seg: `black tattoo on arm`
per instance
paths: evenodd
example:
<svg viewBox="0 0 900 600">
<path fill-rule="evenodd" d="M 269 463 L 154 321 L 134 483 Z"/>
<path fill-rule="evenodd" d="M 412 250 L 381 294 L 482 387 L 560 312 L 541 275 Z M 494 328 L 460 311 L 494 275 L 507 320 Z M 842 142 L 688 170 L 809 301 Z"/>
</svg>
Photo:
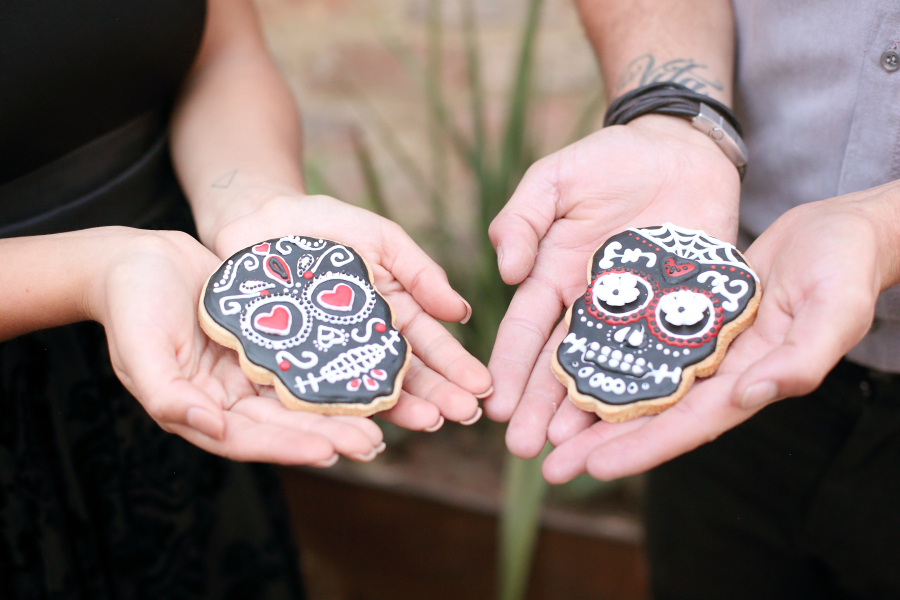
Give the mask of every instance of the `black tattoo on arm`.
<svg viewBox="0 0 900 600">
<path fill-rule="evenodd" d="M 706 65 L 698 63 L 690 58 L 677 58 L 658 65 L 655 58 L 652 54 L 644 54 L 634 59 L 626 66 L 621 75 L 616 86 L 617 91 L 623 90 L 631 84 L 636 83 L 633 87 L 642 87 L 653 83 L 668 82 L 681 84 L 698 93 L 709 94 L 711 90 L 723 91 L 723 85 L 718 80 L 702 73 L 707 69 Z"/>
<path fill-rule="evenodd" d="M 212 183 L 211 187 L 216 188 L 226 189 L 230 186 L 239 170 L 236 169 L 224 174 L 217 179 Z"/>
</svg>

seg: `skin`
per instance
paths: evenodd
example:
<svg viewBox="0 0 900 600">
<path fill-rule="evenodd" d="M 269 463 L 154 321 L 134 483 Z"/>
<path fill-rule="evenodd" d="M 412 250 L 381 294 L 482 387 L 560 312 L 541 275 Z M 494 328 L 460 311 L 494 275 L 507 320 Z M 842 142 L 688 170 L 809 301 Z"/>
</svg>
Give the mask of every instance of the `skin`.
<svg viewBox="0 0 900 600">
<path fill-rule="evenodd" d="M 564 335 L 562 326 L 553 327 L 563 306 L 569 306 L 584 290 L 583 268 L 592 251 L 612 234 L 628 227 L 654 225 L 668 220 L 734 242 L 738 220 L 739 181 L 734 168 L 717 147 L 682 120 L 663 116 L 645 116 L 625 125 L 604 129 L 536 163 L 490 228 L 502 276 L 508 283 L 520 285 L 501 327 L 489 366 L 494 378 L 495 393 L 484 405 L 489 418 L 510 422 L 506 441 L 511 452 L 526 459 L 537 455 L 547 440 L 557 447 L 544 462 L 544 478 L 560 484 L 584 472 L 603 480 L 643 472 L 713 439 L 777 399 L 810 393 L 844 354 L 864 336 L 871 324 L 878 292 L 900 281 L 900 191 L 897 183 L 803 206 L 784 214 L 745 254 L 760 277 L 765 292 L 754 325 L 737 338 L 715 376 L 697 384 L 680 402 L 662 414 L 618 424 L 606 423 L 564 401 L 565 391 L 550 374 L 550 355 Z M 605 0 L 583 0 L 578 4 L 613 97 L 655 79 L 658 69 L 646 80 L 647 55 L 654 57 L 654 64 L 702 64 L 690 69 L 706 81 L 722 83 L 697 90 L 729 103 L 734 26 L 728 2 L 613 2 Z"/>
<path fill-rule="evenodd" d="M 223 258 L 260 240 L 291 234 L 324 237 L 353 245 L 372 266 L 376 286 L 397 311 L 399 328 L 410 341 L 415 356 L 397 406 L 383 416 L 409 429 L 436 430 L 447 419 L 471 424 L 482 414 L 475 396 L 491 387 L 489 371 L 463 349 L 436 320 L 466 321 L 472 309 L 449 285 L 445 273 L 395 223 L 328 197 L 305 195 L 300 167 L 302 146 L 298 116 L 290 92 L 267 53 L 250 0 L 212 0 L 200 52 L 181 93 L 171 124 L 172 155 L 179 178 L 193 209 L 202 244 L 184 234 L 109 227 L 62 234 L 0 241 L 4 285 L 0 340 L 44 328 L 92 318 L 105 326 L 115 373 L 161 427 L 209 451 L 232 459 L 329 466 L 341 456 L 363 461 L 373 459 L 384 447 L 381 430 L 368 418 L 294 412 L 283 408 L 271 388 L 251 384 L 241 371 L 235 353 L 209 341 L 198 326 L 196 309 L 202 284 Z"/>
<path fill-rule="evenodd" d="M 549 439 L 556 447 L 543 464 L 544 478 L 553 483 L 563 483 L 584 472 L 605 480 L 642 472 L 707 442 L 747 419 L 772 402 L 787 397 L 806 395 L 818 387 L 829 371 L 870 329 L 876 300 L 880 291 L 900 282 L 900 181 L 876 188 L 798 207 L 784 214 L 747 250 L 746 257 L 755 267 L 765 291 L 755 323 L 734 342 L 715 376 L 698 384 L 676 405 L 660 415 L 620 424 L 597 422 L 593 425 L 571 417 L 572 410 L 559 411 L 550 426 Z"/>
</svg>

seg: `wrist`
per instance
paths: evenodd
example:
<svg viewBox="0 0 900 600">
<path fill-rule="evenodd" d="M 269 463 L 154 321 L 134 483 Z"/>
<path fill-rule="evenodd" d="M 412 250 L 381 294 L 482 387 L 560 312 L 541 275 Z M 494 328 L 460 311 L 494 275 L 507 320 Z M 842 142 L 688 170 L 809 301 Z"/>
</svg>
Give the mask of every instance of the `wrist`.
<svg viewBox="0 0 900 600">
<path fill-rule="evenodd" d="M 235 170 L 224 174 L 215 181 L 199 201 L 191 201 L 199 238 L 207 247 L 218 253 L 218 240 L 222 231 L 231 224 L 249 215 L 258 211 L 269 203 L 281 197 L 296 197 L 305 195 L 301 186 L 283 185 L 269 181 L 261 182 L 239 170 Z"/>
<path fill-rule="evenodd" d="M 871 224 L 878 251 L 877 270 L 881 291 L 900 283 L 900 179 L 859 193 L 850 194 L 833 199 L 832 201 L 842 203 L 845 209 L 861 214 L 867 218 Z"/>
<path fill-rule="evenodd" d="M 697 151 L 704 161 L 703 169 L 739 188 L 740 184 L 739 174 L 735 166 L 709 136 L 697 129 L 686 119 L 669 115 L 653 114 L 647 114 L 630 121 L 626 126 L 652 136 L 662 135 L 687 145 L 688 149 Z"/>
<path fill-rule="evenodd" d="M 269 189 L 269 194 L 260 196 L 253 202 L 245 206 L 245 210 L 233 213 L 230 219 L 219 221 L 217 229 L 210 234 L 208 246 L 221 259 L 225 259 L 241 249 L 264 239 L 302 233 L 300 225 L 295 223 L 294 216 L 303 213 L 296 208 L 312 201 L 313 197 L 293 191 L 287 190 L 282 193 L 274 193 Z"/>
</svg>

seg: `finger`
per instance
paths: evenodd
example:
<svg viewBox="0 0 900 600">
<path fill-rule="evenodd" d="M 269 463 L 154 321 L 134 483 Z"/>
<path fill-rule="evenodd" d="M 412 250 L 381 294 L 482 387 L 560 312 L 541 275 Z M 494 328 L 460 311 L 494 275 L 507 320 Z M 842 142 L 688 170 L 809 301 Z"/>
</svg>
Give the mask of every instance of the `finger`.
<svg viewBox="0 0 900 600">
<path fill-rule="evenodd" d="M 491 388 L 491 376 L 486 366 L 466 351 L 444 326 L 417 308 L 413 299 L 407 293 L 395 297 L 399 312 L 407 317 L 399 326 L 402 332 L 410 342 L 414 354 L 432 369 L 447 379 L 474 395 L 481 395 Z"/>
<path fill-rule="evenodd" d="M 409 430 L 433 432 L 441 428 L 444 422 L 444 418 L 437 407 L 432 403 L 402 390 L 397 403 L 392 409 L 379 413 L 378 416 L 395 425 Z"/>
<path fill-rule="evenodd" d="M 404 381 L 404 389 L 411 394 L 435 405 L 446 419 L 457 422 L 474 423 L 480 416 L 480 408 L 477 400 L 473 394 L 450 382 L 445 378 L 434 371 L 417 358 L 413 357 L 409 371 Z"/>
<path fill-rule="evenodd" d="M 520 458 L 529 459 L 536 457 L 542 451 L 547 439 L 547 427 L 566 395 L 566 389 L 556 378 L 551 369 L 551 358 L 557 347 L 566 334 L 566 323 L 560 322 L 544 346 L 536 362 L 521 400 L 512 416 L 506 432 L 506 444 L 511 453 Z"/>
<path fill-rule="evenodd" d="M 757 409 L 779 398 L 805 395 L 817 388 L 827 374 L 837 363 L 868 331 L 873 317 L 874 301 L 869 294 L 855 294 L 847 290 L 820 289 L 799 307 L 782 342 L 748 369 L 738 380 L 732 395 L 735 405 L 747 409 Z M 754 328 L 765 328 L 767 319 L 777 311 L 774 299 L 762 305 Z"/>
<path fill-rule="evenodd" d="M 489 236 L 498 256 L 498 268 L 503 279 L 508 284 L 517 284 L 524 280 L 532 270 L 537 254 L 540 241 L 556 219 L 559 196 L 558 189 L 558 154 L 553 154 L 533 164 L 525 174 L 507 204 L 494 219 L 489 228 Z"/>
<path fill-rule="evenodd" d="M 445 271 L 419 247 L 401 227 L 391 222 L 387 222 L 383 238 L 384 266 L 427 313 L 438 319 L 450 322 L 467 322 L 471 315 L 471 307 L 450 285 Z"/>
<path fill-rule="evenodd" d="M 553 289 L 543 282 L 530 277 L 517 290 L 499 327 L 488 368 L 493 379 L 494 393 L 484 401 L 484 411 L 492 420 L 504 422 L 510 419 L 524 391 L 538 356 L 543 348 L 561 312 L 563 305 Z"/>
<path fill-rule="evenodd" d="M 551 421 L 548 428 L 547 437 L 552 445 L 559 446 L 595 423 L 598 419 L 595 414 L 583 410 L 574 405 L 567 397 L 563 402 Z"/>
<path fill-rule="evenodd" d="M 562 484 L 587 471 L 587 461 L 591 453 L 608 441 L 636 430 L 643 426 L 651 417 L 645 417 L 623 423 L 615 424 L 599 421 L 589 428 L 582 431 L 553 450 L 544 461 L 542 468 L 542 472 L 546 480 L 552 484 Z"/>
<path fill-rule="evenodd" d="M 370 432 L 363 431 L 363 427 L 378 427 L 367 419 L 360 417 L 343 420 L 319 414 L 288 410 L 277 399 L 258 397 L 250 397 L 237 402 L 230 412 L 241 414 L 258 423 L 271 425 L 303 433 L 319 435 L 329 440 L 337 453 L 355 460 L 366 461 L 374 459 L 377 454 L 376 448 L 382 441 L 379 436 L 373 438 Z"/>
<path fill-rule="evenodd" d="M 714 377 L 697 385 L 679 402 L 659 415 L 648 417 L 642 426 L 604 442 L 590 453 L 586 465 L 588 473 L 597 479 L 609 480 L 644 472 L 713 440 L 721 434 L 747 419 L 756 412 L 736 408 L 727 398 L 736 379 L 735 374 Z M 633 421 L 620 425 L 630 425 Z"/>
<path fill-rule="evenodd" d="M 179 424 L 173 425 L 172 430 L 191 443 L 214 454 L 238 461 L 263 462 L 288 465 L 331 466 L 338 456 L 329 440 L 320 435 L 306 433 L 269 424 L 258 423 L 241 414 L 229 412 L 225 414 L 227 435 L 221 440 L 215 440 L 192 428 Z"/>
</svg>

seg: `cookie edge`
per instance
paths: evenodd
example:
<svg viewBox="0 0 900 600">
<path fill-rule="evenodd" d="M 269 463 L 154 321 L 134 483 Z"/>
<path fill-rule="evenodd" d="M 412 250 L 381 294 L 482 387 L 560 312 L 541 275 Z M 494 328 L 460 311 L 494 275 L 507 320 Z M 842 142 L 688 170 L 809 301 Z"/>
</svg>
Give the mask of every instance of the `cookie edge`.
<svg viewBox="0 0 900 600">
<path fill-rule="evenodd" d="M 697 377 L 708 377 L 714 374 L 723 360 L 729 346 L 738 335 L 751 326 L 755 320 L 762 294 L 762 283 L 756 276 L 756 290 L 754 295 L 737 318 L 723 327 L 716 339 L 716 351 L 702 361 L 684 369 L 681 382 L 675 392 L 664 397 L 638 401 L 622 405 L 614 405 L 578 392 L 576 380 L 563 369 L 558 360 L 558 351 L 562 341 L 553 351 L 551 359 L 551 368 L 555 377 L 566 387 L 570 401 L 583 411 L 592 412 L 605 421 L 613 423 L 619 423 L 645 416 L 657 415 L 675 404 L 689 391 Z M 565 312 L 566 334 L 569 332 L 574 303 Z M 593 259 L 601 244 L 592 254 L 587 269 L 588 286 L 590 285 Z M 753 268 L 741 252 L 735 249 L 747 265 L 748 269 L 755 274 Z"/>
<path fill-rule="evenodd" d="M 369 281 L 376 293 L 389 307 L 391 314 L 391 324 L 405 342 L 406 348 L 405 360 L 394 381 L 394 387 L 390 395 L 378 397 L 366 405 L 343 402 L 319 403 L 308 402 L 295 396 L 275 373 L 254 363 L 248 359 L 238 338 L 228 330 L 218 324 L 206 310 L 204 305 L 205 295 L 211 280 L 219 267 L 211 273 L 202 287 L 198 308 L 198 320 L 201 328 L 211 340 L 238 353 L 240 366 L 247 378 L 258 384 L 273 386 L 282 404 L 289 409 L 325 415 L 338 415 L 367 417 L 392 408 L 398 402 L 403 382 L 411 364 L 411 347 L 409 341 L 398 329 L 396 323 L 397 312 L 391 304 L 378 290 L 374 283 L 373 272 L 367 260 L 353 246 L 348 246 L 359 256 L 366 268 Z M 336 244 L 347 245 L 331 240 L 326 240 Z"/>
</svg>

